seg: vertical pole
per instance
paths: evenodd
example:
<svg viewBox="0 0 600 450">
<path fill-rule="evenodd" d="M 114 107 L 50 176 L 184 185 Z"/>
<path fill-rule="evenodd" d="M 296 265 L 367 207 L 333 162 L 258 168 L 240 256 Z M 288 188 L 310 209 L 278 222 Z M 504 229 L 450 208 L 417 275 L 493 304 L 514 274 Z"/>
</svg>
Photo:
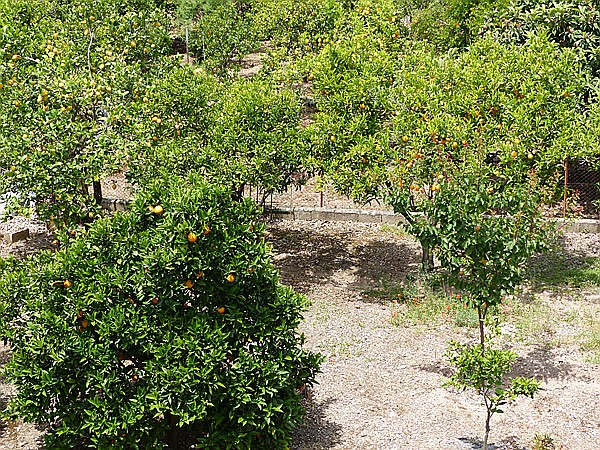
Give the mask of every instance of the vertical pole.
<svg viewBox="0 0 600 450">
<path fill-rule="evenodd" d="M 324 193 L 321 189 L 320 194 L 320 207 L 322 208 L 324 205 Z"/>
<path fill-rule="evenodd" d="M 568 185 L 569 173 L 569 162 L 568 158 L 569 157 L 565 158 L 564 167 L 564 186 L 563 207 L 563 218 L 566 218 L 567 206 Z"/>
<path fill-rule="evenodd" d="M 186 62 L 189 66 L 189 28 L 187 25 L 185 28 L 185 35 L 186 53 Z"/>
</svg>

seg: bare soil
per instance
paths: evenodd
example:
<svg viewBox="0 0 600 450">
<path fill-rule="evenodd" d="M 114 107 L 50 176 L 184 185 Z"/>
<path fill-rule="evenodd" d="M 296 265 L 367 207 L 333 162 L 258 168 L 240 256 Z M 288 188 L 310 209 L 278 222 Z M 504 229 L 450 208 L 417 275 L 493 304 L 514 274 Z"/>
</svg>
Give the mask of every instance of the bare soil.
<svg viewBox="0 0 600 450">
<path fill-rule="evenodd" d="M 274 244 L 274 260 L 282 275 L 282 281 L 307 295 L 313 301 L 302 326 L 307 348 L 324 353 L 326 360 L 308 399 L 306 421 L 294 434 L 293 450 L 479 449 L 483 435 L 484 409 L 479 398 L 469 392 L 455 392 L 441 387 L 452 371 L 443 357 L 449 339 L 476 342 L 476 331 L 472 328 L 459 327 L 446 318 L 436 318 L 420 323 L 403 322 L 395 326 L 391 318 L 401 310 L 403 305 L 365 294 L 371 289 L 407 283 L 407 274 L 417 274 L 419 259 L 418 246 L 415 241 L 392 228 L 379 225 L 342 222 L 282 222 L 269 223 L 268 239 Z M 589 362 L 591 352 L 582 348 L 580 336 L 586 325 L 600 320 L 600 287 L 582 289 L 575 286 L 558 292 L 526 289 L 512 303 L 520 305 L 513 321 L 503 325 L 499 344 L 520 354 L 514 375 L 535 376 L 543 382 L 543 391 L 533 399 L 520 399 L 492 419 L 491 449 L 530 449 L 535 433 L 552 435 L 557 448 L 579 450 L 600 448 L 600 365 Z M 31 424 L 0 422 L 0 449 L 41 449 L 41 431 Z M 568 235 L 562 243 L 561 250 L 575 266 L 585 256 L 600 256 L 599 236 L 593 235 Z M 0 256 L 12 253 L 23 255 L 49 245 L 51 236 L 39 231 L 26 243 L 0 246 Z M 0 408 L 4 407 L 15 389 L 0 380 Z M 0 365 L 10 357 L 8 348 L 0 346 Z M 530 321 L 524 320 L 531 311 L 546 311 L 532 316 Z"/>
</svg>

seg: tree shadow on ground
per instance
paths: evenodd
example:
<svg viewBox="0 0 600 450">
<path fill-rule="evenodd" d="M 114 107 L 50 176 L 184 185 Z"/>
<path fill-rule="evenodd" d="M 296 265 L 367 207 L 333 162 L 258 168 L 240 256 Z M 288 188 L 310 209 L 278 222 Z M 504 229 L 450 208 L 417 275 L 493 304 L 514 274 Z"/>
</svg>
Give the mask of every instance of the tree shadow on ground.
<svg viewBox="0 0 600 450">
<path fill-rule="evenodd" d="M 293 442 L 290 450 L 301 450 L 320 449 L 325 450 L 330 449 L 339 444 L 341 440 L 342 428 L 339 424 L 330 421 L 325 413 L 328 407 L 337 400 L 333 398 L 322 401 L 307 400 L 305 405 L 306 411 L 304 422 L 293 431 Z"/>
<path fill-rule="evenodd" d="M 525 274 L 526 278 L 535 291 L 550 290 L 560 293 L 568 294 L 570 289 L 600 285 L 600 277 L 598 267 L 599 250 L 593 250 L 598 244 L 592 243 L 580 247 L 570 248 L 573 239 L 560 234 L 551 244 L 551 249 L 548 253 L 536 255 L 530 258 Z"/>
<path fill-rule="evenodd" d="M 510 376 L 515 377 L 519 376 L 535 378 L 540 381 L 547 381 L 551 379 L 563 380 L 568 379 L 573 379 L 574 375 L 577 371 L 574 365 L 564 360 L 558 355 L 554 353 L 554 348 L 543 345 L 536 345 L 525 355 L 520 355 L 513 365 Z M 582 376 L 576 376 L 579 380 L 587 382 L 591 381 L 590 377 Z"/>
<path fill-rule="evenodd" d="M 276 224 L 271 227 L 268 239 L 273 243 L 275 250 L 274 263 L 281 270 L 282 282 L 302 292 L 321 282 L 346 283 L 349 287 L 358 291 L 367 290 L 383 286 L 399 284 L 408 272 L 413 272 L 418 268 L 419 256 L 415 251 L 414 243 L 407 239 L 390 240 L 389 236 L 372 234 L 363 239 L 359 237 L 357 232 L 345 231 L 326 232 L 313 229 L 301 230 L 278 228 Z"/>
<path fill-rule="evenodd" d="M 553 353 L 553 348 L 542 345 L 535 345 L 527 354 L 518 356 L 508 376 L 509 378 L 520 377 L 531 377 L 541 381 L 547 381 L 551 379 L 556 379 L 561 380 L 568 379 L 572 379 L 577 371 L 574 365 L 559 358 L 561 357 Z M 423 364 L 416 366 L 420 370 L 431 373 L 438 374 L 446 378 L 452 377 L 453 371 L 452 367 L 445 361 Z M 582 381 L 591 381 L 590 377 L 577 377 Z"/>
<path fill-rule="evenodd" d="M 488 443 L 487 448 L 489 450 L 528 450 L 528 448 L 518 444 L 519 440 L 516 436 L 510 436 L 493 443 Z M 469 438 L 459 438 L 460 441 L 470 446 L 469 448 L 474 450 L 478 450 L 483 449 L 483 441 L 479 438 L 475 438 L 471 437 Z"/>
</svg>

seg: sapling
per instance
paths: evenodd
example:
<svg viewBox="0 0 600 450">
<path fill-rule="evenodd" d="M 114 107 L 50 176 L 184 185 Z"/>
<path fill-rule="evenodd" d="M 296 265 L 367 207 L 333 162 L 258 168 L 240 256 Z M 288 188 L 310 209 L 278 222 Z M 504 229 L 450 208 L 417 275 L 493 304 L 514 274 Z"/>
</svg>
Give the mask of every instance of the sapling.
<svg viewBox="0 0 600 450">
<path fill-rule="evenodd" d="M 504 413 L 502 407 L 519 396 L 526 396 L 532 398 L 540 388 L 539 382 L 532 378 L 516 377 L 506 383 L 505 377 L 510 373 L 512 363 L 517 359 L 517 354 L 509 350 L 485 349 L 480 344 L 472 345 L 459 343 L 451 340 L 448 350 L 445 355 L 449 362 L 456 367 L 456 373 L 444 384 L 464 390 L 471 388 L 483 397 L 486 409 L 485 435 L 482 449 L 487 450 L 491 418 L 496 413 Z"/>
<path fill-rule="evenodd" d="M 521 395 L 532 397 L 541 387 L 535 379 L 517 377 L 510 380 L 506 379 L 517 356 L 514 352 L 489 348 L 486 337 L 486 325 L 506 295 L 511 295 L 522 280 L 522 270 L 531 255 L 544 250 L 549 231 L 539 213 L 544 191 L 538 182 L 535 171 L 530 171 L 525 179 L 488 172 L 481 163 L 479 173 L 464 171 L 462 176 L 453 177 L 435 197 L 428 215 L 436 225 L 423 227 L 420 234 L 437 243 L 436 255 L 445 271 L 448 284 L 462 292 L 465 305 L 477 311 L 479 326 L 478 344 L 464 344 L 451 342 L 446 357 L 457 371 L 445 385 L 463 389 L 472 388 L 483 397 L 486 410 L 484 449 L 487 449 L 491 419 L 494 414 L 502 412 L 502 406 Z M 482 156 L 474 153 L 474 159 Z"/>
</svg>

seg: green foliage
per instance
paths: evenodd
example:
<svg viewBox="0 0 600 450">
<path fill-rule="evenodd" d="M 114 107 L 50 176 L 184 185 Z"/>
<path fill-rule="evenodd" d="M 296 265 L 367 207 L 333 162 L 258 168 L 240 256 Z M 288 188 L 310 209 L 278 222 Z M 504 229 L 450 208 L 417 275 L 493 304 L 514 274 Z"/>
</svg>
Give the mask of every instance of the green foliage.
<svg viewBox="0 0 600 450">
<path fill-rule="evenodd" d="M 556 447 L 554 439 L 551 435 L 547 434 L 542 435 L 538 433 L 536 433 L 533 439 L 532 446 L 532 450 L 552 450 L 556 449 Z"/>
<path fill-rule="evenodd" d="M 595 77 L 600 69 L 600 60 L 598 56 L 600 51 L 600 15 L 598 11 L 599 3 L 595 0 L 556 1 L 544 0 L 512 0 L 507 9 L 502 15 L 489 17 L 487 23 L 482 27 L 482 31 L 490 34 L 501 42 L 525 44 L 533 34 L 545 31 L 550 39 L 562 48 L 576 48 L 582 52 L 581 59 Z"/>
<path fill-rule="evenodd" d="M 228 186 L 239 199 L 246 184 L 258 186 L 266 193 L 282 190 L 294 181 L 292 177 L 301 167 L 306 148 L 300 129 L 300 100 L 293 90 L 280 87 L 267 80 L 240 80 L 220 85 L 213 76 L 200 69 L 193 70 L 185 67 L 174 71 L 148 89 L 147 97 L 129 113 L 137 117 L 131 128 L 141 145 L 133 145 L 129 162 L 129 178 L 142 186 L 150 182 L 162 171 L 183 175 L 191 171 L 202 171 L 211 182 Z"/>
<path fill-rule="evenodd" d="M 539 382 L 534 379 L 522 377 L 512 378 L 508 384 L 505 379 L 518 356 L 513 352 L 505 350 L 488 349 L 484 351 L 482 345 L 475 345 L 461 344 L 452 340 L 445 355 L 449 362 L 456 367 L 456 371 L 445 385 L 463 389 L 471 388 L 483 397 L 487 411 L 486 428 L 483 448 L 486 449 L 490 430 L 490 420 L 493 414 L 505 412 L 501 407 L 521 396 L 533 398 L 540 388 Z"/>
<path fill-rule="evenodd" d="M 242 57 L 258 46 L 252 26 L 253 21 L 245 3 L 226 1 L 220 3 L 212 9 L 198 16 L 192 28 L 189 43 L 189 49 L 196 61 L 204 67 L 221 76 L 227 77 L 232 68 L 238 66 Z"/>
<path fill-rule="evenodd" d="M 344 17 L 344 10 L 342 2 L 338 0 L 311 0 L 299 2 L 292 0 L 261 0 L 253 2 L 254 11 L 253 28 L 261 41 L 270 41 L 271 45 L 277 48 L 283 48 L 288 52 L 310 52 L 317 51 L 333 39 L 334 33 L 339 29 Z"/>
<path fill-rule="evenodd" d="M 427 7 L 415 12 L 411 29 L 412 35 L 418 39 L 424 39 L 432 43 L 439 52 L 445 52 L 451 49 L 463 49 L 474 43 L 478 38 L 480 30 L 486 19 L 495 17 L 507 8 L 509 0 L 435 0 L 429 3 Z"/>
<path fill-rule="evenodd" d="M 435 253 L 442 267 L 446 270 L 450 285 L 469 294 L 464 300 L 474 307 L 483 305 L 494 306 L 499 304 L 503 296 L 512 294 L 523 278 L 523 270 L 529 258 L 534 254 L 545 250 L 548 239 L 549 227 L 541 216 L 541 202 L 540 187 L 533 179 L 531 186 L 513 182 L 510 178 L 487 178 L 466 173 L 461 179 L 455 179 L 437 194 L 426 210 L 427 218 L 418 220 L 412 226 L 417 237 L 435 247 Z"/>
<path fill-rule="evenodd" d="M 121 154 L 124 144 L 123 130 L 115 119 L 126 105 L 132 102 L 145 81 L 165 63 L 164 56 L 170 52 L 170 40 L 164 25 L 165 15 L 149 2 L 116 2 L 109 0 L 93 3 L 76 1 L 64 3 L 46 0 L 33 3 L 20 1 L 10 2 L 0 12 L 0 155 L 0 193 L 11 192 L 15 194 L 11 209 L 18 212 L 34 210 L 42 220 L 68 225 L 86 220 L 98 211 L 97 201 L 88 190 L 88 186 L 104 175 L 121 168 Z"/>
<path fill-rule="evenodd" d="M 185 23 L 193 22 L 196 19 L 200 18 L 205 14 L 210 13 L 216 9 L 225 5 L 232 3 L 232 0 L 178 0 L 176 3 L 176 15 L 179 20 Z"/>
<path fill-rule="evenodd" d="M 90 448 L 162 448 L 172 443 L 178 427 L 193 433 L 198 440 L 197 448 L 287 448 L 291 430 L 302 416 L 298 387 L 313 382 L 321 357 L 301 349 L 303 338 L 297 332 L 307 300 L 279 283 L 278 274 L 271 263 L 258 208 L 250 201 L 232 201 L 229 189 L 209 186 L 196 177 L 159 181 L 140 193 L 128 212 L 97 221 L 73 239 L 62 236 L 63 249 L 55 253 L 42 253 L 16 270 L 6 271 L 0 281 L 1 301 L 13 310 L 12 319 L 1 328 L 2 337 L 8 338 L 13 353 L 3 372 L 18 390 L 6 414 L 50 426 L 45 437 L 50 448 L 73 448 L 80 444 Z"/>
</svg>

